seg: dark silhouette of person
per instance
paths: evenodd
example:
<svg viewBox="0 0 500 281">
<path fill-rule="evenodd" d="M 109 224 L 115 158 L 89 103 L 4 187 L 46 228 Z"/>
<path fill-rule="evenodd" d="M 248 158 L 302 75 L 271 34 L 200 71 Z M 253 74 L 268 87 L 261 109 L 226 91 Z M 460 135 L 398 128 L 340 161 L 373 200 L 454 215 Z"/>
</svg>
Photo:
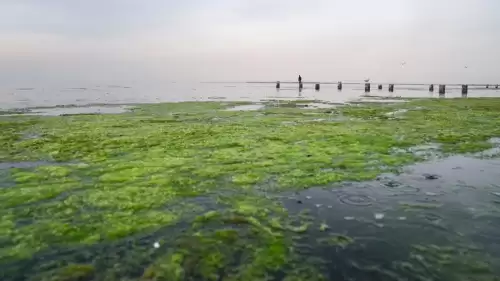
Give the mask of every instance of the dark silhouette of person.
<svg viewBox="0 0 500 281">
<path fill-rule="evenodd" d="M 300 83 L 302 83 L 302 78 L 299 74 L 298 81 Z"/>
</svg>

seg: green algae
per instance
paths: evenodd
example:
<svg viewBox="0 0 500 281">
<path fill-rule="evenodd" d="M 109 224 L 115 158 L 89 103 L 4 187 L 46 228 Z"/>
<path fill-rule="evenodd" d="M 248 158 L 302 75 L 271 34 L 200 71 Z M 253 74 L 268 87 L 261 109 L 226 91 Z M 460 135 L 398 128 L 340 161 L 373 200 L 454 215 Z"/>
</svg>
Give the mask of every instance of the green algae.
<svg viewBox="0 0 500 281">
<path fill-rule="evenodd" d="M 155 263 L 146 269 L 141 279 L 142 280 L 147 280 L 156 281 L 167 280 L 178 281 L 183 280 L 184 276 L 184 270 L 182 266 L 182 262 L 184 258 L 183 254 L 178 253 L 172 254 L 157 260 Z"/>
<path fill-rule="evenodd" d="M 327 224 L 323 222 L 320 226 L 319 229 L 321 232 L 324 232 L 330 229 L 329 225 L 327 225 Z"/>
<path fill-rule="evenodd" d="M 5 258 L 24 258 L 32 256 L 34 253 L 56 246 L 89 245 L 104 241 L 114 240 L 127 237 L 136 233 L 146 231 L 154 231 L 154 230 L 176 222 L 178 217 L 174 214 L 167 212 L 155 211 L 151 210 L 149 211 L 137 214 L 132 212 L 119 212 L 96 214 L 85 214 L 81 215 L 76 218 L 55 220 L 51 220 L 47 218 L 43 220 L 38 220 L 33 223 L 21 227 L 17 227 L 13 224 L 9 223 L 8 238 L 7 240 L 11 246 L 0 250 L 0 259 Z"/>
<path fill-rule="evenodd" d="M 204 223 L 218 219 L 220 216 L 221 215 L 220 212 L 212 210 L 212 211 L 207 212 L 204 214 L 196 217 L 194 221 L 195 224 Z"/>
<path fill-rule="evenodd" d="M 9 189 L 1 191 L 0 199 L 4 199 L 2 205 L 6 207 L 14 207 L 23 204 L 34 203 L 39 201 L 44 200 L 55 198 L 63 192 L 72 189 L 73 184 L 63 184 L 59 185 L 51 185 L 53 186 L 46 185 L 34 188 L 20 188 L 15 190 Z"/>
<path fill-rule="evenodd" d="M 17 142 L 22 139 L 22 132 L 32 129 L 37 123 L 37 121 L 33 121 L 28 118 L 23 118 L 22 120 L 18 120 L 14 118 L 4 118 L 0 117 L 0 131 L 2 132 L 0 135 L 0 161 L 13 160 L 21 161 L 27 158 L 24 154 L 24 151 L 16 146 Z"/>
<path fill-rule="evenodd" d="M 413 202 L 403 202 L 399 204 L 401 208 L 406 211 L 417 211 L 423 209 L 437 209 L 443 206 L 442 205 L 442 204 L 431 203 Z"/>
<path fill-rule="evenodd" d="M 93 276 L 95 273 L 95 269 L 93 265 L 83 264 L 70 264 L 66 266 L 59 269 L 54 270 L 46 274 L 30 279 L 30 281 L 81 281 L 92 280 Z"/>
<path fill-rule="evenodd" d="M 355 262 L 351 262 L 351 266 L 358 270 L 368 274 L 373 278 L 379 278 L 382 280 L 409 280 L 408 277 L 412 280 L 419 280 L 423 281 L 432 280 L 442 280 L 446 281 L 459 280 L 473 280 L 494 281 L 498 280 L 498 276 L 493 272 L 491 264 L 487 260 L 489 258 L 479 251 L 458 244 L 456 247 L 446 246 L 439 246 L 430 244 L 424 245 L 413 245 L 411 252 L 407 260 L 395 261 L 388 267 L 383 267 L 378 264 L 374 265 L 368 265 Z"/>
<path fill-rule="evenodd" d="M 238 231 L 234 229 L 222 229 L 214 232 L 200 231 L 177 240 L 177 246 L 174 252 L 158 259 L 144 271 L 142 280 L 183 280 L 187 276 L 197 276 L 204 280 L 251 280 L 255 278 L 262 278 L 266 276 L 267 272 L 277 270 L 285 266 L 290 257 L 288 243 L 282 238 L 273 238 L 265 240 L 258 240 L 265 244 L 250 245 L 246 244 L 245 235 L 256 236 L 260 233 L 248 232 L 242 229 Z M 236 262 L 243 265 L 236 268 L 230 266 Z"/>
<path fill-rule="evenodd" d="M 225 204 L 227 209 L 222 208 L 218 211 L 212 210 L 199 215 L 193 220 L 192 231 L 176 241 L 175 254 L 181 254 L 183 258 L 179 265 L 170 265 L 164 267 L 168 269 L 177 268 L 187 276 L 198 276 L 203 280 L 265 280 L 270 279 L 273 273 L 284 271 L 287 266 L 294 258 L 291 244 L 286 234 L 290 231 L 287 227 L 291 222 L 286 215 L 285 211 L 278 202 L 264 198 L 237 195 L 229 198 L 221 198 L 219 204 Z M 166 270 L 157 267 L 155 262 L 147 271 L 149 276 L 167 276 Z M 170 280 L 168 279 L 150 279 L 154 280 Z M 254 201 L 254 205 L 249 204 Z"/>
<path fill-rule="evenodd" d="M 348 236 L 339 234 L 335 234 L 331 233 L 328 237 L 319 239 L 319 243 L 328 245 L 329 246 L 333 246 L 343 248 L 345 248 L 351 244 L 355 242 L 356 241 L 352 238 Z"/>
<path fill-rule="evenodd" d="M 201 228 L 207 224 L 222 224 L 226 226 L 244 227 L 248 227 L 256 233 L 269 237 L 281 237 L 284 229 L 283 225 L 287 223 L 287 218 L 285 209 L 276 202 L 263 198 L 249 196 L 248 198 L 239 196 L 235 196 L 230 199 L 224 200 L 228 209 L 219 211 L 209 211 L 195 218 L 193 224 L 193 228 Z"/>
<path fill-rule="evenodd" d="M 410 260 L 414 261 L 422 270 L 426 270 L 432 272 L 436 275 L 441 276 L 442 280 L 498 280 L 498 276 L 494 275 L 492 264 L 488 260 L 484 259 L 484 255 L 481 251 L 462 247 L 446 247 L 434 245 L 414 245 Z"/>
<path fill-rule="evenodd" d="M 307 232 L 309 228 L 311 225 L 311 223 L 305 223 L 298 226 L 289 225 L 287 228 L 289 230 L 295 233 L 303 233 Z"/>
<path fill-rule="evenodd" d="M 162 228 L 174 227 L 178 222 L 188 222 L 188 232 L 168 254 L 162 256 L 145 268 L 142 278 L 146 280 L 186 280 L 194 276 L 207 280 L 219 280 L 224 272 L 224 280 L 258 280 L 273 279 L 273 274 L 285 274 L 284 280 L 321 280 L 321 273 L 306 270 L 302 275 L 288 265 L 295 263 L 292 235 L 305 235 L 319 228 L 307 218 L 290 218 L 286 209 L 276 200 L 271 199 L 276 192 L 326 185 L 337 182 L 370 180 L 383 173 L 423 159 L 407 149 L 427 143 L 440 143 L 444 153 L 476 152 L 491 147 L 487 139 L 500 136 L 499 99 L 469 99 L 465 100 L 417 100 L 402 104 L 338 107 L 330 110 L 304 110 L 284 107 L 264 109 L 258 112 L 223 112 L 234 103 L 189 103 L 140 105 L 133 112 L 117 115 L 0 118 L 0 161 L 47 161 L 51 163 L 32 169 L 8 169 L 8 176 L 13 182 L 11 187 L 0 189 L 0 228 L 0 260 L 27 259 L 55 247 L 84 247 L 112 241 L 119 241 L 135 235 L 154 232 Z M 332 234 L 323 242 L 330 246 L 345 248 L 354 242 L 350 237 Z M 388 118 L 387 113 L 417 106 L 424 109 L 406 111 L 404 119 Z M 35 139 L 22 139 L 25 131 L 34 131 L 40 136 Z M 208 198 L 213 205 L 209 208 L 197 203 L 199 198 Z M 350 117 L 341 122 L 328 122 L 332 116 Z M 318 229 L 328 235 L 326 223 Z M 178 204 L 190 199 L 196 200 L 194 204 Z M 394 147 L 407 152 L 393 154 Z M 408 210 L 423 206 L 402 206 Z M 292 127 L 284 122 L 294 122 Z"/>
</svg>

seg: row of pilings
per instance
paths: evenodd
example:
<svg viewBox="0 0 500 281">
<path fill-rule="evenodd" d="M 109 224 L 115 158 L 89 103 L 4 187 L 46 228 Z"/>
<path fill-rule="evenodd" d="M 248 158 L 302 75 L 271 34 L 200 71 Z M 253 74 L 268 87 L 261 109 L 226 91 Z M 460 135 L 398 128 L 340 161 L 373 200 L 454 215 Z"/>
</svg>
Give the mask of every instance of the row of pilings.
<svg viewBox="0 0 500 281">
<path fill-rule="evenodd" d="M 438 89 L 439 95 L 445 95 L 446 91 L 446 85 L 444 84 L 439 84 Z M 461 92 L 464 97 L 468 94 L 469 86 L 465 84 L 461 86 Z M 369 83 L 365 83 L 364 89 L 366 94 L 371 92 L 371 84 Z M 388 87 L 388 91 L 390 92 L 394 92 L 394 84 L 389 84 Z M 337 84 L 337 88 L 340 92 L 343 88 L 342 82 L 338 82 Z M 321 87 L 320 83 L 315 83 L 315 89 L 316 91 L 320 91 Z M 430 84 L 429 87 L 429 92 L 434 92 L 434 84 Z M 281 85 L 282 84 L 278 81 L 276 84 L 276 89 L 280 89 Z M 377 86 L 378 90 L 383 90 L 383 86 L 384 85 L 380 84 Z M 303 83 L 299 83 L 299 89 L 303 89 Z M 495 85 L 495 89 L 499 89 L 499 85 Z M 486 85 L 486 88 L 489 89 L 491 85 Z"/>
</svg>

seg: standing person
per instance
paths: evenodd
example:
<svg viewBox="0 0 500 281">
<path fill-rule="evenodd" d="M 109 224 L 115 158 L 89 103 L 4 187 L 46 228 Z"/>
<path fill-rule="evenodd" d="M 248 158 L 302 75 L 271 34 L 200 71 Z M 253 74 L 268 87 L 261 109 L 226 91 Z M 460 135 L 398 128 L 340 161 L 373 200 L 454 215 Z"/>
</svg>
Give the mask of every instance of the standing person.
<svg viewBox="0 0 500 281">
<path fill-rule="evenodd" d="M 302 83 L 302 78 L 299 74 L 298 80 L 299 84 Z"/>
</svg>

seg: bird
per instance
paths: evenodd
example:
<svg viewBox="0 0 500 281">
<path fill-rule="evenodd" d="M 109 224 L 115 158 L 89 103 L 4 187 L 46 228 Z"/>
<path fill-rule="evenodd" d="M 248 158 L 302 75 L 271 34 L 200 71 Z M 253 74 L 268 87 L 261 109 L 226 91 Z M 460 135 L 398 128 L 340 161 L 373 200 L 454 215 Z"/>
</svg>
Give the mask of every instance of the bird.
<svg viewBox="0 0 500 281">
<path fill-rule="evenodd" d="M 469 67 L 467 66 L 463 67 L 466 69 Z"/>
<path fill-rule="evenodd" d="M 402 64 L 400 65 L 405 66 L 406 64 L 406 62 L 404 61 L 400 63 Z"/>
<path fill-rule="evenodd" d="M 367 83 L 371 80 L 368 78 L 369 79 L 365 79 L 364 82 Z"/>
</svg>

